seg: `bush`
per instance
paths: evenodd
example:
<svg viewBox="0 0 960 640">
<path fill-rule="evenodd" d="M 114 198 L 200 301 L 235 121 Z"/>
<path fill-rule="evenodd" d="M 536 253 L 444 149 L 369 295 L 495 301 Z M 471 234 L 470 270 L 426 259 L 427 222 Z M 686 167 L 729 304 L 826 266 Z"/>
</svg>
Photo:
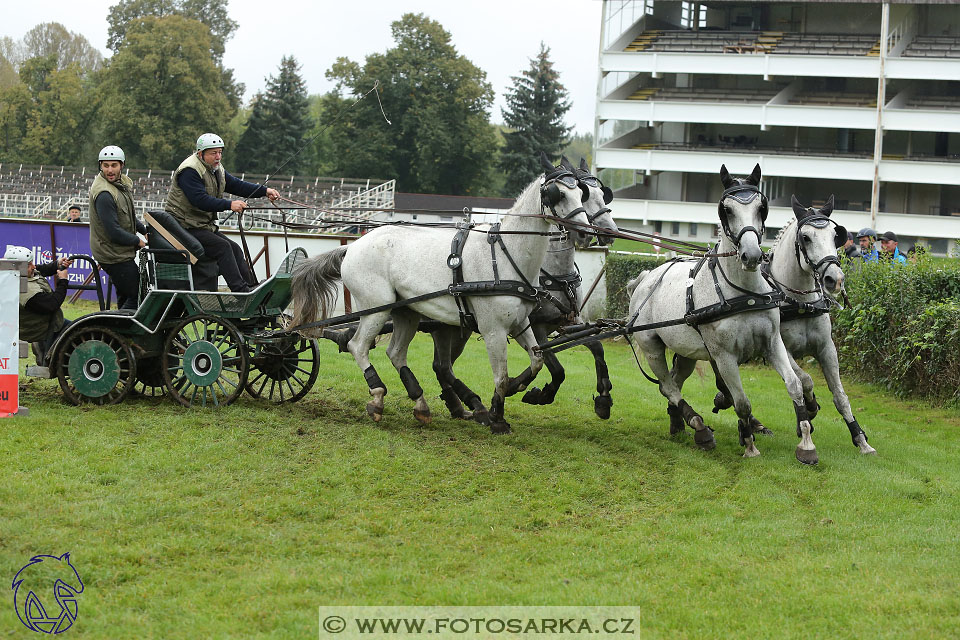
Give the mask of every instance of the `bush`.
<svg viewBox="0 0 960 640">
<path fill-rule="evenodd" d="M 922 259 L 916 263 L 896 267 L 885 263 L 845 264 L 850 306 L 834 313 L 834 336 L 843 370 L 858 378 L 883 384 L 899 395 L 920 394 L 943 401 L 960 400 L 960 265 Z"/>
<path fill-rule="evenodd" d="M 618 254 L 610 253 L 606 259 L 607 318 L 622 318 L 627 315 L 629 307 L 629 295 L 626 289 L 628 282 L 643 271 L 653 269 L 661 265 L 666 261 L 666 257 L 661 258 L 626 254 Z"/>
</svg>

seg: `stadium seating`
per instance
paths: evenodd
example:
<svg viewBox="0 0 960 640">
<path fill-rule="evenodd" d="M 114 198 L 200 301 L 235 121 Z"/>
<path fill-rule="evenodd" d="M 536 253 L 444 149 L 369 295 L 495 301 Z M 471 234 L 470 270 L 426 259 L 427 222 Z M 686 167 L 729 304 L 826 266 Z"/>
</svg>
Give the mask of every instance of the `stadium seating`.
<svg viewBox="0 0 960 640">
<path fill-rule="evenodd" d="M 794 33 L 775 31 L 724 31 L 708 30 L 676 30 L 670 31 L 652 30 L 644 31 L 625 47 L 624 51 L 703 53 L 735 53 L 739 54 L 760 53 L 803 55 L 868 55 L 878 42 L 879 36 L 875 34 L 842 34 Z"/>
<path fill-rule="evenodd" d="M 913 40 L 906 48 L 901 55 L 905 57 L 924 57 L 947 58 L 956 58 L 960 57 L 960 37 L 956 36 L 916 36 Z"/>
</svg>

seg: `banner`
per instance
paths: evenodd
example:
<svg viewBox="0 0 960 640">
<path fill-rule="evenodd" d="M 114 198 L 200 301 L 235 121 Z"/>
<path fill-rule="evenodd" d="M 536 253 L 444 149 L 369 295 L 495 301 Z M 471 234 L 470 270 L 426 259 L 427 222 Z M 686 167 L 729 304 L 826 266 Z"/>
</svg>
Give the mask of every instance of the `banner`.
<svg viewBox="0 0 960 640">
<path fill-rule="evenodd" d="M 81 223 L 62 223 L 47 221 L 35 221 L 0 219 L 0 257 L 8 245 L 24 246 L 32 251 L 34 264 L 40 265 L 52 262 L 54 258 L 54 241 L 57 257 L 66 257 L 77 254 L 90 255 L 89 225 Z M 69 269 L 69 280 L 71 284 L 82 284 L 92 271 L 90 263 L 85 260 L 78 260 Z M 97 300 L 96 291 L 83 291 L 81 297 L 85 299 Z M 101 276 L 106 283 L 108 277 L 102 272 Z M 72 290 L 67 295 L 73 295 Z"/>
<path fill-rule="evenodd" d="M 19 406 L 18 389 L 19 355 L 19 314 L 20 274 L 18 270 L 1 269 L 0 274 L 0 418 L 17 412 Z"/>
</svg>

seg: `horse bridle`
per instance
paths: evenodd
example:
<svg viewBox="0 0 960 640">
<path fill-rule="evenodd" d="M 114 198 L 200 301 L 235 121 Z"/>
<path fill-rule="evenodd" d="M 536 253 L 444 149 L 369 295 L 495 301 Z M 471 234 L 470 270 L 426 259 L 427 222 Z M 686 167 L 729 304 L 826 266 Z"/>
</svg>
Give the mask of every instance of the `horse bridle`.
<svg viewBox="0 0 960 640">
<path fill-rule="evenodd" d="M 724 202 L 729 196 L 742 204 L 748 204 L 759 196 L 761 200 L 760 209 L 761 220 L 765 221 L 769 209 L 766 196 L 762 194 L 757 186 L 747 183 L 742 183 L 726 188 L 721 196 L 718 205 L 718 212 L 724 234 L 731 240 L 735 249 L 739 251 L 741 239 L 745 233 L 752 232 L 757 235 L 758 246 L 762 240 L 765 226 L 762 222 L 759 230 L 751 225 L 743 226 L 735 237 L 731 231 L 727 219 L 727 211 Z"/>
<path fill-rule="evenodd" d="M 562 216 L 558 214 L 555 208 L 562 198 L 562 194 L 556 183 L 558 182 L 570 189 L 580 186 L 575 174 L 565 169 L 558 169 L 544 177 L 540 190 L 541 202 L 541 208 L 548 208 L 555 219 L 569 220 L 581 213 L 589 217 L 584 206 L 579 207 Z M 581 186 L 581 205 L 589 195 L 585 188 Z"/>
<path fill-rule="evenodd" d="M 611 189 L 605 186 L 599 178 L 584 171 L 577 170 L 576 175 L 579 183 L 589 188 L 600 188 L 603 194 L 603 200 L 605 205 L 613 201 L 613 194 Z M 595 224 L 596 219 L 606 213 L 612 213 L 611 209 L 607 207 L 602 207 L 593 214 L 587 213 L 586 214 L 590 224 Z"/>
<path fill-rule="evenodd" d="M 816 263 L 810 258 L 806 248 L 801 240 L 802 228 L 807 225 L 822 229 L 832 224 L 836 227 L 835 232 L 835 245 L 840 249 L 840 237 L 845 241 L 847 232 L 845 228 L 826 216 L 817 214 L 810 216 L 798 221 L 795 240 L 795 251 L 798 263 L 802 264 L 801 259 L 809 266 L 818 285 L 823 273 L 830 264 L 840 265 L 839 256 L 835 254 L 825 256 Z"/>
</svg>

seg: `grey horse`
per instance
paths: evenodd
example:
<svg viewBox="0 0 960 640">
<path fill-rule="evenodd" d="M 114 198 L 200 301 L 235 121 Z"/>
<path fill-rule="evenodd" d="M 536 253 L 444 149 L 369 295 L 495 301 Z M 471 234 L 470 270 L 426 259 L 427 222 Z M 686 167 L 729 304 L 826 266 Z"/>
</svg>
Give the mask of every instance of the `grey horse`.
<svg viewBox="0 0 960 640">
<path fill-rule="evenodd" d="M 825 205 L 818 209 L 804 207 L 793 195 L 791 200 L 795 216 L 781 230 L 767 256 L 768 261 L 764 266 L 773 281 L 785 291 L 786 299 L 781 305 L 781 337 L 791 357 L 791 363 L 802 384 L 806 405 L 812 417 L 820 410 L 813 391 L 813 379 L 796 363 L 796 358 L 811 355 L 819 362 L 835 405 L 848 427 L 853 443 L 864 454 L 875 454 L 876 450 L 867 443 L 867 436 L 854 416 L 841 382 L 837 352 L 832 337 L 832 325 L 828 310 L 837 303 L 833 297 L 842 290 L 844 275 L 839 265 L 838 249 L 846 239 L 846 230 L 828 219 L 834 208 L 834 197 L 832 194 Z M 722 389 L 714 400 L 716 411 L 730 407 L 731 403 Z M 753 416 L 751 422 L 755 432 L 767 431 Z"/>
<path fill-rule="evenodd" d="M 356 332 L 347 344 L 367 382 L 372 399 L 367 405 L 367 412 L 376 422 L 382 419 L 386 387 L 371 364 L 368 354 L 373 341 L 391 314 L 385 307 L 404 301 L 412 313 L 394 313 L 394 327 L 387 354 L 399 374 L 409 397 L 415 402 L 414 417 L 426 424 L 431 416 L 423 391 L 407 364 L 407 348 L 417 329 L 417 317 L 425 317 L 458 327 L 461 321 L 459 302 L 470 305 L 487 349 L 495 384 L 490 411 L 490 428 L 495 434 L 510 431 L 503 415 L 505 397 L 525 389 L 544 363 L 542 357 L 533 350 L 537 343 L 526 319 L 536 303 L 531 291 L 544 259 L 553 222 L 545 212 L 582 226 L 589 223 L 581 205 L 582 191 L 573 176 L 566 173 L 538 177 L 525 188 L 499 226 L 477 228 L 470 233 L 462 249 L 462 271 L 465 283 L 510 282 L 514 294 L 478 290 L 478 295 L 437 295 L 451 286 L 450 248 L 457 229 L 384 226 L 373 230 L 349 245 L 299 263 L 292 277 L 292 296 L 295 309 L 294 326 L 312 323 L 318 314 L 324 319 L 337 293 L 336 283 L 340 280 L 349 288 L 358 311 L 381 309 L 362 314 Z M 507 369 L 507 339 L 511 334 L 528 351 L 531 366 L 519 376 L 511 379 Z M 580 232 L 572 232 L 585 244 L 590 239 Z"/>
<path fill-rule="evenodd" d="M 811 435 L 813 429 L 803 396 L 802 384 L 794 371 L 780 333 L 779 294 L 765 279 L 759 268 L 763 257 L 760 242 L 768 209 L 766 198 L 759 191 L 761 172 L 758 164 L 748 178 L 733 178 L 722 165 L 720 175 L 724 190 L 718 205 L 722 232 L 714 255 L 699 261 L 672 261 L 639 276 L 634 282 L 629 311 L 637 341 L 657 379 L 661 393 L 667 398 L 673 433 L 676 415 L 695 430 L 694 441 L 703 449 L 715 447 L 712 430 L 704 424 L 702 417 L 682 398 L 682 384 L 692 372 L 697 360 L 712 360 L 729 393 L 738 417 L 739 438 L 746 458 L 759 455 L 750 423 L 751 405 L 742 388 L 738 365 L 762 354 L 782 377 L 794 405 L 799 443 L 796 450 L 796 458 L 804 464 L 817 464 L 818 457 Z M 677 365 L 671 374 L 664 354 L 668 348 L 678 355 Z"/>
</svg>

